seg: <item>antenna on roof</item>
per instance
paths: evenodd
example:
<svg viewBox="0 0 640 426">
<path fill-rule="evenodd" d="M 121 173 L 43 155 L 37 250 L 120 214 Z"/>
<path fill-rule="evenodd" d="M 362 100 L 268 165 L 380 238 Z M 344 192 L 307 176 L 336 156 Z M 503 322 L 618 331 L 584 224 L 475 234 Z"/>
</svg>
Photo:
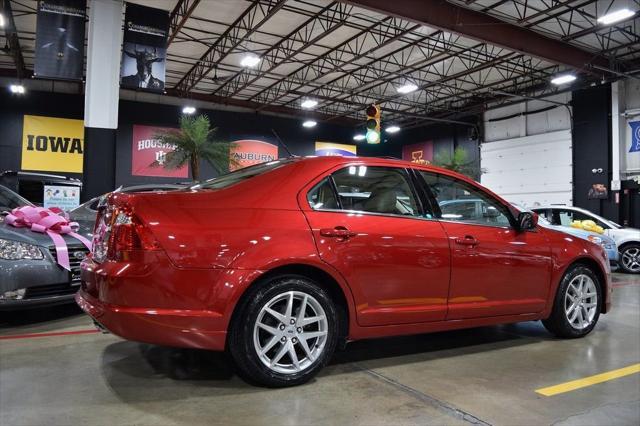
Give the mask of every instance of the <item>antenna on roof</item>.
<svg viewBox="0 0 640 426">
<path fill-rule="evenodd" d="M 281 145 L 282 146 L 284 150 L 288 153 L 289 157 L 296 157 L 291 152 L 283 141 L 279 136 L 274 129 L 271 129 L 272 132 L 276 138 L 280 146 Z"/>
</svg>

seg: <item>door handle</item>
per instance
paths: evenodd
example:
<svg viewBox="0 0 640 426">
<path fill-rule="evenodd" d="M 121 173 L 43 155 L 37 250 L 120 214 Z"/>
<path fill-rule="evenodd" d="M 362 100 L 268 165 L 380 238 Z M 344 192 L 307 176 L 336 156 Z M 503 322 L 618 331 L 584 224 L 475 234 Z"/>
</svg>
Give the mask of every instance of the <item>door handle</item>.
<svg viewBox="0 0 640 426">
<path fill-rule="evenodd" d="M 320 229 L 320 235 L 326 237 L 346 239 L 357 236 L 357 233 L 351 231 L 345 227 L 337 226 L 333 228 L 324 228 Z"/>
<path fill-rule="evenodd" d="M 455 240 L 456 244 L 470 246 L 474 246 L 480 243 L 479 242 L 475 237 L 474 237 L 470 235 L 467 235 L 463 238 L 456 238 Z"/>
</svg>

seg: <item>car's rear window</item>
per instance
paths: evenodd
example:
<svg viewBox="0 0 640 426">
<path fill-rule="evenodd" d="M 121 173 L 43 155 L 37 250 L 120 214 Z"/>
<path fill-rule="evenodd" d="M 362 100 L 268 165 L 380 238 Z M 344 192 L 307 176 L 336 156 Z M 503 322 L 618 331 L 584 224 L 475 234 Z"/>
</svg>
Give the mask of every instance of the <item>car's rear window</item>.
<svg viewBox="0 0 640 426">
<path fill-rule="evenodd" d="M 243 181 L 268 172 L 283 166 L 292 162 L 294 159 L 283 159 L 259 164 L 240 169 L 229 173 L 206 181 L 192 186 L 188 189 L 220 189 L 228 187 Z"/>
</svg>

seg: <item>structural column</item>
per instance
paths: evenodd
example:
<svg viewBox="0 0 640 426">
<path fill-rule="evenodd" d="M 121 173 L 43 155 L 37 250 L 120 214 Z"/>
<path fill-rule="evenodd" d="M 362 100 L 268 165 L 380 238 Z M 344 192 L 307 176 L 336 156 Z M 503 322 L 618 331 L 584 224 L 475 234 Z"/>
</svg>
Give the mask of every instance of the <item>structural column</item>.
<svg viewBox="0 0 640 426">
<path fill-rule="evenodd" d="M 87 72 L 84 119 L 85 131 L 85 146 L 83 170 L 84 178 L 83 199 L 87 199 L 113 190 L 115 186 L 116 137 L 118 124 L 119 78 L 122 37 L 123 0 L 92 0 L 89 15 L 89 26 L 87 56 Z"/>
</svg>

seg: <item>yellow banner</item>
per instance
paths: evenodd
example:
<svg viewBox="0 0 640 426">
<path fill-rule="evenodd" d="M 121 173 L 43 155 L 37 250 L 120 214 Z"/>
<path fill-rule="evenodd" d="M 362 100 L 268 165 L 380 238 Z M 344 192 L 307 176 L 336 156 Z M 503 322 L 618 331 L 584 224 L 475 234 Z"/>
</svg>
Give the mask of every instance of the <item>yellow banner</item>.
<svg viewBox="0 0 640 426">
<path fill-rule="evenodd" d="M 315 151 L 317 156 L 357 156 L 357 145 L 352 145 L 317 141 L 315 144 Z"/>
<path fill-rule="evenodd" d="M 55 118 L 39 116 L 24 115 L 21 169 L 26 170 L 51 171 L 82 173 L 83 169 L 84 134 L 84 127 L 83 120 Z"/>
</svg>

